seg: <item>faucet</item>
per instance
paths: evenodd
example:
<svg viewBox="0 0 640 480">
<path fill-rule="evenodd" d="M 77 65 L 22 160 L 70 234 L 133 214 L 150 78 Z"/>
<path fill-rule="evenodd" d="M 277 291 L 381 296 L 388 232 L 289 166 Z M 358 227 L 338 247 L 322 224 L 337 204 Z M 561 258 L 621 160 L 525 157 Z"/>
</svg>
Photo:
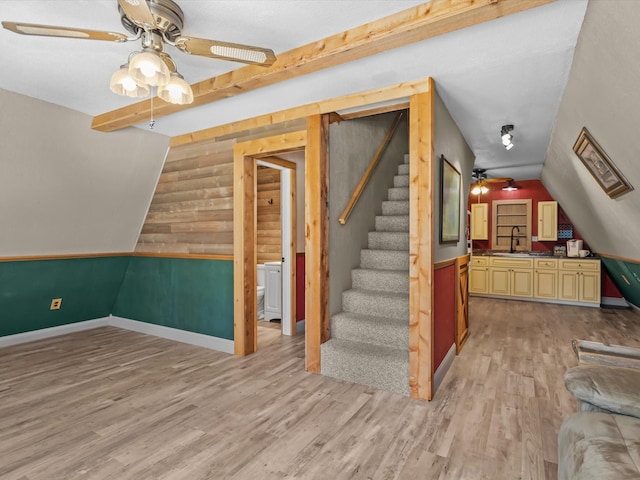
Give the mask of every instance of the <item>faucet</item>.
<svg viewBox="0 0 640 480">
<path fill-rule="evenodd" d="M 510 253 L 514 253 L 515 251 L 514 244 L 513 246 L 514 234 L 514 230 L 517 230 L 518 233 L 520 233 L 519 227 L 517 226 L 513 226 L 511 231 L 510 248 Z M 514 237 L 516 238 L 516 245 L 519 245 L 519 241 L 518 237 Z"/>
</svg>

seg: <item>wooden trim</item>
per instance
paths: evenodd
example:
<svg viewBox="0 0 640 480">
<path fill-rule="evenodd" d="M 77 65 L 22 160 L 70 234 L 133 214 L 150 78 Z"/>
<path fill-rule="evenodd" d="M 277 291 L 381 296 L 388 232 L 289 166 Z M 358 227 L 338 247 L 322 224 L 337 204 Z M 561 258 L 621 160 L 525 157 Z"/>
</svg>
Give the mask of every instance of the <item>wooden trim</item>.
<svg viewBox="0 0 640 480">
<path fill-rule="evenodd" d="M 410 164 L 410 232 L 409 309 L 410 313 L 409 334 L 409 366 L 410 396 L 417 399 L 430 400 L 433 394 L 434 353 L 433 344 L 433 249 L 434 229 L 433 225 L 434 185 L 434 81 L 429 79 L 429 92 L 414 95 L 410 97 L 409 138 Z"/>
<path fill-rule="evenodd" d="M 170 143 L 171 147 L 207 140 L 216 139 L 240 132 L 295 120 L 319 114 L 330 114 L 338 110 L 364 106 L 405 97 L 414 94 L 428 91 L 428 82 L 424 80 L 413 82 L 406 82 L 387 87 L 380 88 L 296 107 L 235 122 L 205 129 L 171 138 Z"/>
<path fill-rule="evenodd" d="M 448 33 L 510 14 L 548 3 L 553 0 L 484 0 L 434 0 L 311 43 L 278 54 L 276 62 L 269 67 L 250 65 L 193 84 L 194 102 L 189 105 L 173 105 L 158 99 L 154 103 L 154 117 L 157 118 L 287 80 L 353 61 L 382 52 Z M 151 103 L 146 100 L 93 117 L 92 129 L 106 132 L 132 126 L 149 117 Z"/>
<path fill-rule="evenodd" d="M 640 259 L 634 259 L 626 257 L 623 257 L 606 253 L 594 252 L 594 254 L 600 257 L 608 258 L 625 262 L 631 263 L 640 264 Z"/>
<path fill-rule="evenodd" d="M 234 255 L 208 254 L 188 254 L 166 253 L 142 252 L 134 252 L 129 255 L 139 257 L 152 257 L 163 258 L 186 259 L 220 260 L 223 261 L 234 261 Z"/>
<path fill-rule="evenodd" d="M 328 223 L 329 219 L 328 204 L 328 139 L 329 115 L 314 115 L 307 119 L 307 143 L 305 163 L 305 220 L 306 224 L 305 265 L 306 275 L 305 284 L 306 356 L 305 369 L 310 372 L 320 373 L 320 344 L 330 339 L 329 312 L 328 308 L 329 286 L 328 243 Z"/>
<path fill-rule="evenodd" d="M 269 163 L 275 165 L 295 171 L 297 167 L 297 163 L 280 158 L 276 156 L 269 156 L 265 157 L 262 157 L 261 160 Z"/>
<path fill-rule="evenodd" d="M 456 354 L 460 353 L 470 333 L 469 326 L 469 310 L 468 303 L 469 293 L 468 289 L 469 281 L 469 265 L 471 258 L 470 254 L 466 254 L 455 259 L 456 269 L 455 276 L 456 296 L 455 294 L 456 308 L 456 326 L 455 330 L 456 350 Z"/>
<path fill-rule="evenodd" d="M 440 262 L 434 263 L 434 271 L 437 270 L 450 266 L 455 264 L 457 260 L 456 258 L 452 258 L 452 259 L 445 260 Z"/>
<path fill-rule="evenodd" d="M 297 260 L 296 262 L 297 246 L 297 191 L 295 162 L 287 162 L 293 164 L 294 168 L 290 168 L 286 171 L 290 176 L 290 192 L 291 196 L 290 201 L 291 206 L 290 211 L 291 216 L 290 218 L 291 242 L 289 246 L 290 252 L 289 257 L 292 264 L 290 270 L 290 297 L 291 301 L 290 312 L 290 331 L 292 336 L 296 335 L 297 311 L 296 293 L 297 289 L 296 278 Z M 283 249 L 286 247 L 283 244 Z"/>
<path fill-rule="evenodd" d="M 275 154 L 303 149 L 307 142 L 307 131 L 300 131 L 238 143 L 234 147 L 234 352 L 238 355 L 247 355 L 257 350 L 257 301 L 255 292 L 257 283 L 256 274 L 257 254 L 255 249 L 257 228 L 256 209 L 257 190 L 255 181 L 257 166 L 256 160 L 271 157 Z M 291 299 L 295 322 L 295 294 Z M 291 243 L 295 249 L 295 232 Z M 291 208 L 295 210 L 295 203 Z"/>
<path fill-rule="evenodd" d="M 370 163 L 361 178 L 352 195 L 338 220 L 340 224 L 345 225 L 350 214 L 363 192 L 375 168 L 379 162 L 383 154 L 390 142 L 398 127 L 403 116 L 403 112 L 399 112 L 395 117 L 385 136 L 374 155 Z"/>
<path fill-rule="evenodd" d="M 257 300 L 255 292 L 257 283 L 256 274 L 257 257 L 256 248 L 256 237 L 257 225 L 255 200 L 256 196 L 256 163 L 254 158 L 245 154 L 244 144 L 237 144 L 234 150 L 234 206 L 233 210 L 234 220 L 234 354 L 239 355 L 247 355 L 256 351 L 257 347 Z"/>
<path fill-rule="evenodd" d="M 132 256 L 133 252 L 110 252 L 108 253 L 97 253 L 75 254 L 67 254 L 45 255 L 22 256 L 4 257 L 0 257 L 0 263 L 5 262 L 37 261 L 44 260 L 76 259 L 83 258 L 96 258 L 105 257 L 128 256 Z"/>
</svg>

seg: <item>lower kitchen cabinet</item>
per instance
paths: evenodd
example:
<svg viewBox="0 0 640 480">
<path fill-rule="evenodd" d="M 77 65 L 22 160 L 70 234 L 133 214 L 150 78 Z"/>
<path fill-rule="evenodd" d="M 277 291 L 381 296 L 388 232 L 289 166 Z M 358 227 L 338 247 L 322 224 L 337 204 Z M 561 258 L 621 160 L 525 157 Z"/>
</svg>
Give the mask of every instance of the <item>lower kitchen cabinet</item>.
<svg viewBox="0 0 640 480">
<path fill-rule="evenodd" d="M 599 304 L 601 300 L 601 288 L 600 284 L 601 280 L 601 268 L 599 260 L 584 260 L 564 259 L 560 261 L 559 270 L 558 299 L 570 301 Z"/>
<path fill-rule="evenodd" d="M 558 298 L 558 263 L 557 259 L 535 259 L 534 264 L 534 291 L 533 296 L 536 298 L 553 300 Z"/>
<path fill-rule="evenodd" d="M 489 278 L 488 257 L 474 257 L 471 262 L 469 277 L 469 293 L 486 294 L 489 292 Z"/>
</svg>

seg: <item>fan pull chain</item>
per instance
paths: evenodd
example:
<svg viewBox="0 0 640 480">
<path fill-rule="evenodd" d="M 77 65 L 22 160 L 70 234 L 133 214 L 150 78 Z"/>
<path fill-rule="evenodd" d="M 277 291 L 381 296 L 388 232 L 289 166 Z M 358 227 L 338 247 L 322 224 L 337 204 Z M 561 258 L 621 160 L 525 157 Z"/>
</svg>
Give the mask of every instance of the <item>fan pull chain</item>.
<svg viewBox="0 0 640 480">
<path fill-rule="evenodd" d="M 155 122 L 154 118 L 153 117 L 153 101 L 154 95 L 152 91 L 150 102 L 151 100 L 150 118 L 149 125 L 148 123 L 150 131 L 151 130 L 154 128 Z"/>
</svg>

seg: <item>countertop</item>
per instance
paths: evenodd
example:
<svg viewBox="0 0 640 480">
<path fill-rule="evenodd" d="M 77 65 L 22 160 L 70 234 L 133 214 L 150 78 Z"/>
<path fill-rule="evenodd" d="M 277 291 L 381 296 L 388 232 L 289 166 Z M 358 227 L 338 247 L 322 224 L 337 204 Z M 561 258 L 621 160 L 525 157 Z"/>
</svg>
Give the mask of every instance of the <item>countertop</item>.
<svg viewBox="0 0 640 480">
<path fill-rule="evenodd" d="M 554 255 L 553 252 L 547 251 L 519 251 L 514 253 L 510 253 L 505 251 L 483 250 L 473 250 L 472 256 L 495 256 L 507 258 L 551 258 L 566 259 L 589 260 L 599 260 L 598 256 L 591 255 L 586 257 L 569 257 L 566 255 Z"/>
</svg>

